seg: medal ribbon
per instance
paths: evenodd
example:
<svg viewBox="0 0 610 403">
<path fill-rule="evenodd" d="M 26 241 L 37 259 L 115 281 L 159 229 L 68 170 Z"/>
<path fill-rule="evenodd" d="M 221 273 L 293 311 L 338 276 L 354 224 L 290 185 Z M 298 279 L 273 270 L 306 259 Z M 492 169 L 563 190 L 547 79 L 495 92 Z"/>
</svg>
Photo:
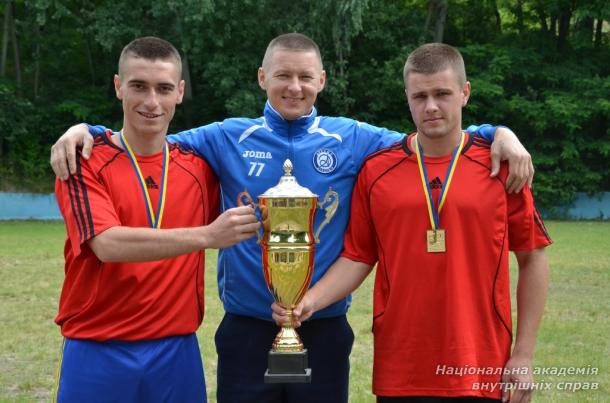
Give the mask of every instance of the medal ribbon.
<svg viewBox="0 0 610 403">
<path fill-rule="evenodd" d="M 123 134 L 123 130 L 121 130 L 119 137 L 125 151 L 135 171 L 142 193 L 144 197 L 149 225 L 152 228 L 160 228 L 163 216 L 165 201 L 169 162 L 169 150 L 166 142 L 164 145 L 164 153 L 159 201 L 156 214 L 153 210 L 150 196 L 146 186 L 146 184 L 135 155 Z"/>
<path fill-rule="evenodd" d="M 429 183 L 425 164 L 423 158 L 423 151 L 417 139 L 417 133 L 414 137 L 415 147 L 414 147 L 417 159 L 419 170 L 427 205 L 431 226 L 434 230 L 438 230 L 440 227 L 440 213 L 444 204 L 458 160 L 464 145 L 465 137 L 463 131 L 461 135 L 460 143 L 455 149 L 452 155 L 446 175 L 441 189 L 441 193 L 439 197 L 438 210 L 434 208 L 434 202 L 432 198 L 432 194 Z"/>
</svg>

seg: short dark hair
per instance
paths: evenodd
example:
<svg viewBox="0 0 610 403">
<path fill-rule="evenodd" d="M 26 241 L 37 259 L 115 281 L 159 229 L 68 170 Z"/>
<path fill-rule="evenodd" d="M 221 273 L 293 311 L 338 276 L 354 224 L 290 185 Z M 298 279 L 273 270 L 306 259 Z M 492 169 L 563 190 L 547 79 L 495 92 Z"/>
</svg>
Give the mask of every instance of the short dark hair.
<svg viewBox="0 0 610 403">
<path fill-rule="evenodd" d="M 272 51 L 277 48 L 285 50 L 306 52 L 311 51 L 315 52 L 320 62 L 320 66 L 322 67 L 322 60 L 319 48 L 315 41 L 305 35 L 298 33 L 286 33 L 278 36 L 270 41 L 265 53 L 262 64 L 264 66 L 271 56 Z"/>
<path fill-rule="evenodd" d="M 404 66 L 403 75 L 404 83 L 406 89 L 408 76 L 410 73 L 433 74 L 443 71 L 449 68 L 455 71 L 461 86 L 464 86 L 466 82 L 466 75 L 464 61 L 462 56 L 458 49 L 446 44 L 440 43 L 428 43 L 414 50 L 408 57 Z"/>
<path fill-rule="evenodd" d="M 173 59 L 177 67 L 180 74 L 181 74 L 182 66 L 180 54 L 174 46 L 167 41 L 157 37 L 149 36 L 135 39 L 124 47 L 120 55 L 118 67 L 119 75 L 122 75 L 123 66 L 127 58 L 131 57 L 140 58 L 152 61 L 159 60 L 168 60 Z"/>
</svg>

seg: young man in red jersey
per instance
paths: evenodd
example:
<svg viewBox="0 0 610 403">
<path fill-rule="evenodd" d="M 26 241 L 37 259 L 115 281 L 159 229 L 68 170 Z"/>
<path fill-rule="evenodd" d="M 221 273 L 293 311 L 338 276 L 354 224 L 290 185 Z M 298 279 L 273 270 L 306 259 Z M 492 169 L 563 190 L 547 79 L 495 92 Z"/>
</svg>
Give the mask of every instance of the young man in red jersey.
<svg viewBox="0 0 610 403">
<path fill-rule="evenodd" d="M 374 351 L 373 389 L 380 402 L 477 402 L 506 401 L 521 402 L 530 402 L 532 390 L 532 359 L 538 327 L 543 313 L 548 281 L 548 268 L 544 249 L 551 241 L 535 208 L 530 188 L 526 187 L 519 193 L 509 195 L 504 188 L 507 172 L 504 165 L 498 178 L 488 177 L 491 168 L 489 143 L 462 131 L 461 111 L 471 95 L 462 57 L 457 49 L 443 44 L 429 44 L 416 49 L 408 58 L 404 69 L 405 91 L 417 132 L 392 146 L 372 154 L 363 165 L 354 190 L 350 222 L 346 233 L 342 255 L 324 277 L 315 284 L 295 310 L 299 322 L 308 318 L 311 314 L 356 289 L 377 262 L 373 315 Z M 508 250 L 514 251 L 519 265 L 517 334 L 511 354 L 512 334 Z M 287 320 L 284 309 L 274 304 L 274 317 L 279 323 Z"/>
<path fill-rule="evenodd" d="M 219 189 L 216 177 L 203 159 L 165 141 L 169 123 L 184 94 L 180 55 L 170 43 L 155 37 L 135 39 L 123 49 L 114 81 L 117 98 L 122 101 L 124 115 L 123 130 L 115 134 L 108 132 L 95 141 L 96 154 L 88 160 L 77 157 L 77 173 L 67 181 L 56 180 L 56 197 L 66 223 L 68 235 L 65 245 L 65 277 L 56 320 L 65 338 L 62 361 L 58 373 L 56 400 L 62 402 L 119 401 L 123 402 L 206 401 L 206 396 L 202 362 L 195 332 L 201 323 L 204 311 L 204 249 L 226 247 L 253 236 L 260 227 L 252 208 L 246 207 L 231 209 L 218 216 Z"/>
</svg>

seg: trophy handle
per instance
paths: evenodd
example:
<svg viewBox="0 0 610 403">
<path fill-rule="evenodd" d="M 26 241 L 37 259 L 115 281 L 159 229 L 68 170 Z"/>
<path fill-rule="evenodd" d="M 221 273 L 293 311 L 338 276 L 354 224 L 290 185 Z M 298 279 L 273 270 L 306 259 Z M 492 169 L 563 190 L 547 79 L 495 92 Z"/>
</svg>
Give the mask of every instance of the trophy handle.
<svg viewBox="0 0 610 403">
<path fill-rule="evenodd" d="M 320 242 L 319 235 L 321 231 L 330 221 L 336 212 L 339 202 L 339 197 L 337 192 L 333 191 L 330 186 L 329 189 L 324 197 L 323 201 L 318 202 L 318 208 L 322 208 L 333 196 L 332 202 L 326 207 L 323 209 L 326 211 L 324 219 L 320 226 L 317 230 L 314 236 L 316 244 Z"/>
<path fill-rule="evenodd" d="M 262 214 L 261 210 L 259 207 L 258 203 L 255 203 L 251 196 L 247 190 L 248 189 L 244 189 L 244 191 L 239 193 L 237 197 L 237 206 L 251 205 L 254 209 L 258 209 L 261 214 Z M 257 231 L 257 243 L 260 244 L 262 240 L 262 236 L 261 236 L 260 232 Z"/>
</svg>

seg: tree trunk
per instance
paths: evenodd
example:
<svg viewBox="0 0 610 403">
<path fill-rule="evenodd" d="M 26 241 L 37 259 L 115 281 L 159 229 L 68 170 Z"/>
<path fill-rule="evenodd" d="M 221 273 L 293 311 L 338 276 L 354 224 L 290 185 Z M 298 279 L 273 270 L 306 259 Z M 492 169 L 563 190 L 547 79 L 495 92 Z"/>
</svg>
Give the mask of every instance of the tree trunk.
<svg viewBox="0 0 610 403">
<path fill-rule="evenodd" d="M 347 90 L 346 54 L 348 54 L 348 50 L 343 46 L 336 46 L 335 50 L 336 58 L 335 66 L 337 67 L 336 72 L 336 82 L 341 84 L 338 89 L 335 103 L 337 112 L 341 115 L 345 115 L 349 114 L 349 106 Z M 335 40 L 337 44 L 345 43 L 349 43 L 350 38 L 348 33 L 341 31 L 341 26 L 339 26 L 338 34 Z"/>
<path fill-rule="evenodd" d="M 87 34 L 85 34 L 85 42 L 87 57 L 89 68 L 90 78 L 92 87 L 94 87 L 96 83 L 95 65 L 93 59 L 91 48 L 91 43 L 90 36 L 87 32 Z"/>
<path fill-rule="evenodd" d="M 11 26 L 13 47 L 15 75 L 16 81 L 17 95 L 21 95 L 21 89 L 22 85 L 21 72 L 19 49 L 16 30 L 15 24 L 15 20 L 13 17 Z M 12 14 L 14 17 L 14 3 L 11 2 L 10 7 L 13 7 Z"/>
<path fill-rule="evenodd" d="M 444 31 L 447 12 L 448 7 L 447 0 L 442 0 L 437 2 L 437 10 L 438 12 L 435 29 L 434 41 L 439 43 L 443 41 Z"/>
<path fill-rule="evenodd" d="M 435 2 L 434 0 L 430 0 L 428 4 L 428 11 L 425 23 L 424 32 L 424 40 L 425 42 L 425 37 L 429 36 L 428 35 L 430 24 L 432 20 L 432 18 L 435 12 Z"/>
<path fill-rule="evenodd" d="M 559 18 L 558 34 L 557 41 L 557 48 L 559 52 L 565 50 L 567 43 L 567 39 L 569 35 L 570 22 L 572 14 L 572 10 L 568 9 L 563 12 L 562 13 Z"/>
<path fill-rule="evenodd" d="M 502 29 L 502 22 L 501 15 L 500 15 L 498 7 L 497 2 L 498 1 L 494 0 L 492 2 L 492 4 L 494 8 L 494 13 L 496 21 L 496 27 L 498 31 L 498 33 L 501 33 Z"/>
<path fill-rule="evenodd" d="M 517 0 L 516 3 L 516 8 L 515 12 L 516 12 L 517 23 L 517 27 L 520 34 L 524 33 L 523 32 L 524 25 L 523 16 L 523 4 L 524 0 Z"/>
<path fill-rule="evenodd" d="M 557 33 L 557 16 L 554 14 L 552 14 L 550 20 L 549 32 L 551 33 L 551 37 L 555 37 Z"/>
<path fill-rule="evenodd" d="M 428 3 L 428 10 L 421 42 L 428 42 L 430 37 L 432 36 L 433 42 L 442 42 L 443 38 L 448 5 L 446 0 L 430 0 Z M 434 20 L 434 32 L 430 32 L 430 28 L 433 20 Z"/>
<path fill-rule="evenodd" d="M 12 18 L 12 13 L 11 0 L 7 0 L 5 7 L 4 22 L 3 27 L 3 31 L 2 50 L 0 62 L 0 76 L 4 77 L 6 73 L 6 69 L 8 48 L 8 44 L 10 32 L 10 22 Z"/>
<path fill-rule="evenodd" d="M 602 18 L 598 18 L 596 24 L 594 40 L 594 47 L 595 49 L 599 49 L 601 45 L 602 34 L 602 30 L 604 21 Z"/>
<path fill-rule="evenodd" d="M 578 24 L 578 28 L 581 34 L 584 38 L 586 38 L 588 44 L 589 44 L 593 42 L 594 32 L 594 18 L 592 17 L 587 16 L 582 19 Z"/>
<path fill-rule="evenodd" d="M 547 23 L 547 16 L 542 7 L 540 7 L 536 9 L 536 11 L 538 15 L 541 28 L 541 32 L 545 35 L 549 33 L 549 27 Z"/>
<path fill-rule="evenodd" d="M 36 38 L 35 55 L 34 80 L 33 87 L 33 95 L 35 100 L 38 98 L 39 92 L 40 65 L 40 44 L 41 40 L 40 36 L 40 26 L 36 24 L 35 33 Z"/>
<path fill-rule="evenodd" d="M 344 78 L 345 74 L 344 63 L 344 51 L 342 47 L 341 46 L 338 50 L 338 54 L 337 55 L 338 59 L 339 71 L 339 76 L 340 78 Z"/>
</svg>

